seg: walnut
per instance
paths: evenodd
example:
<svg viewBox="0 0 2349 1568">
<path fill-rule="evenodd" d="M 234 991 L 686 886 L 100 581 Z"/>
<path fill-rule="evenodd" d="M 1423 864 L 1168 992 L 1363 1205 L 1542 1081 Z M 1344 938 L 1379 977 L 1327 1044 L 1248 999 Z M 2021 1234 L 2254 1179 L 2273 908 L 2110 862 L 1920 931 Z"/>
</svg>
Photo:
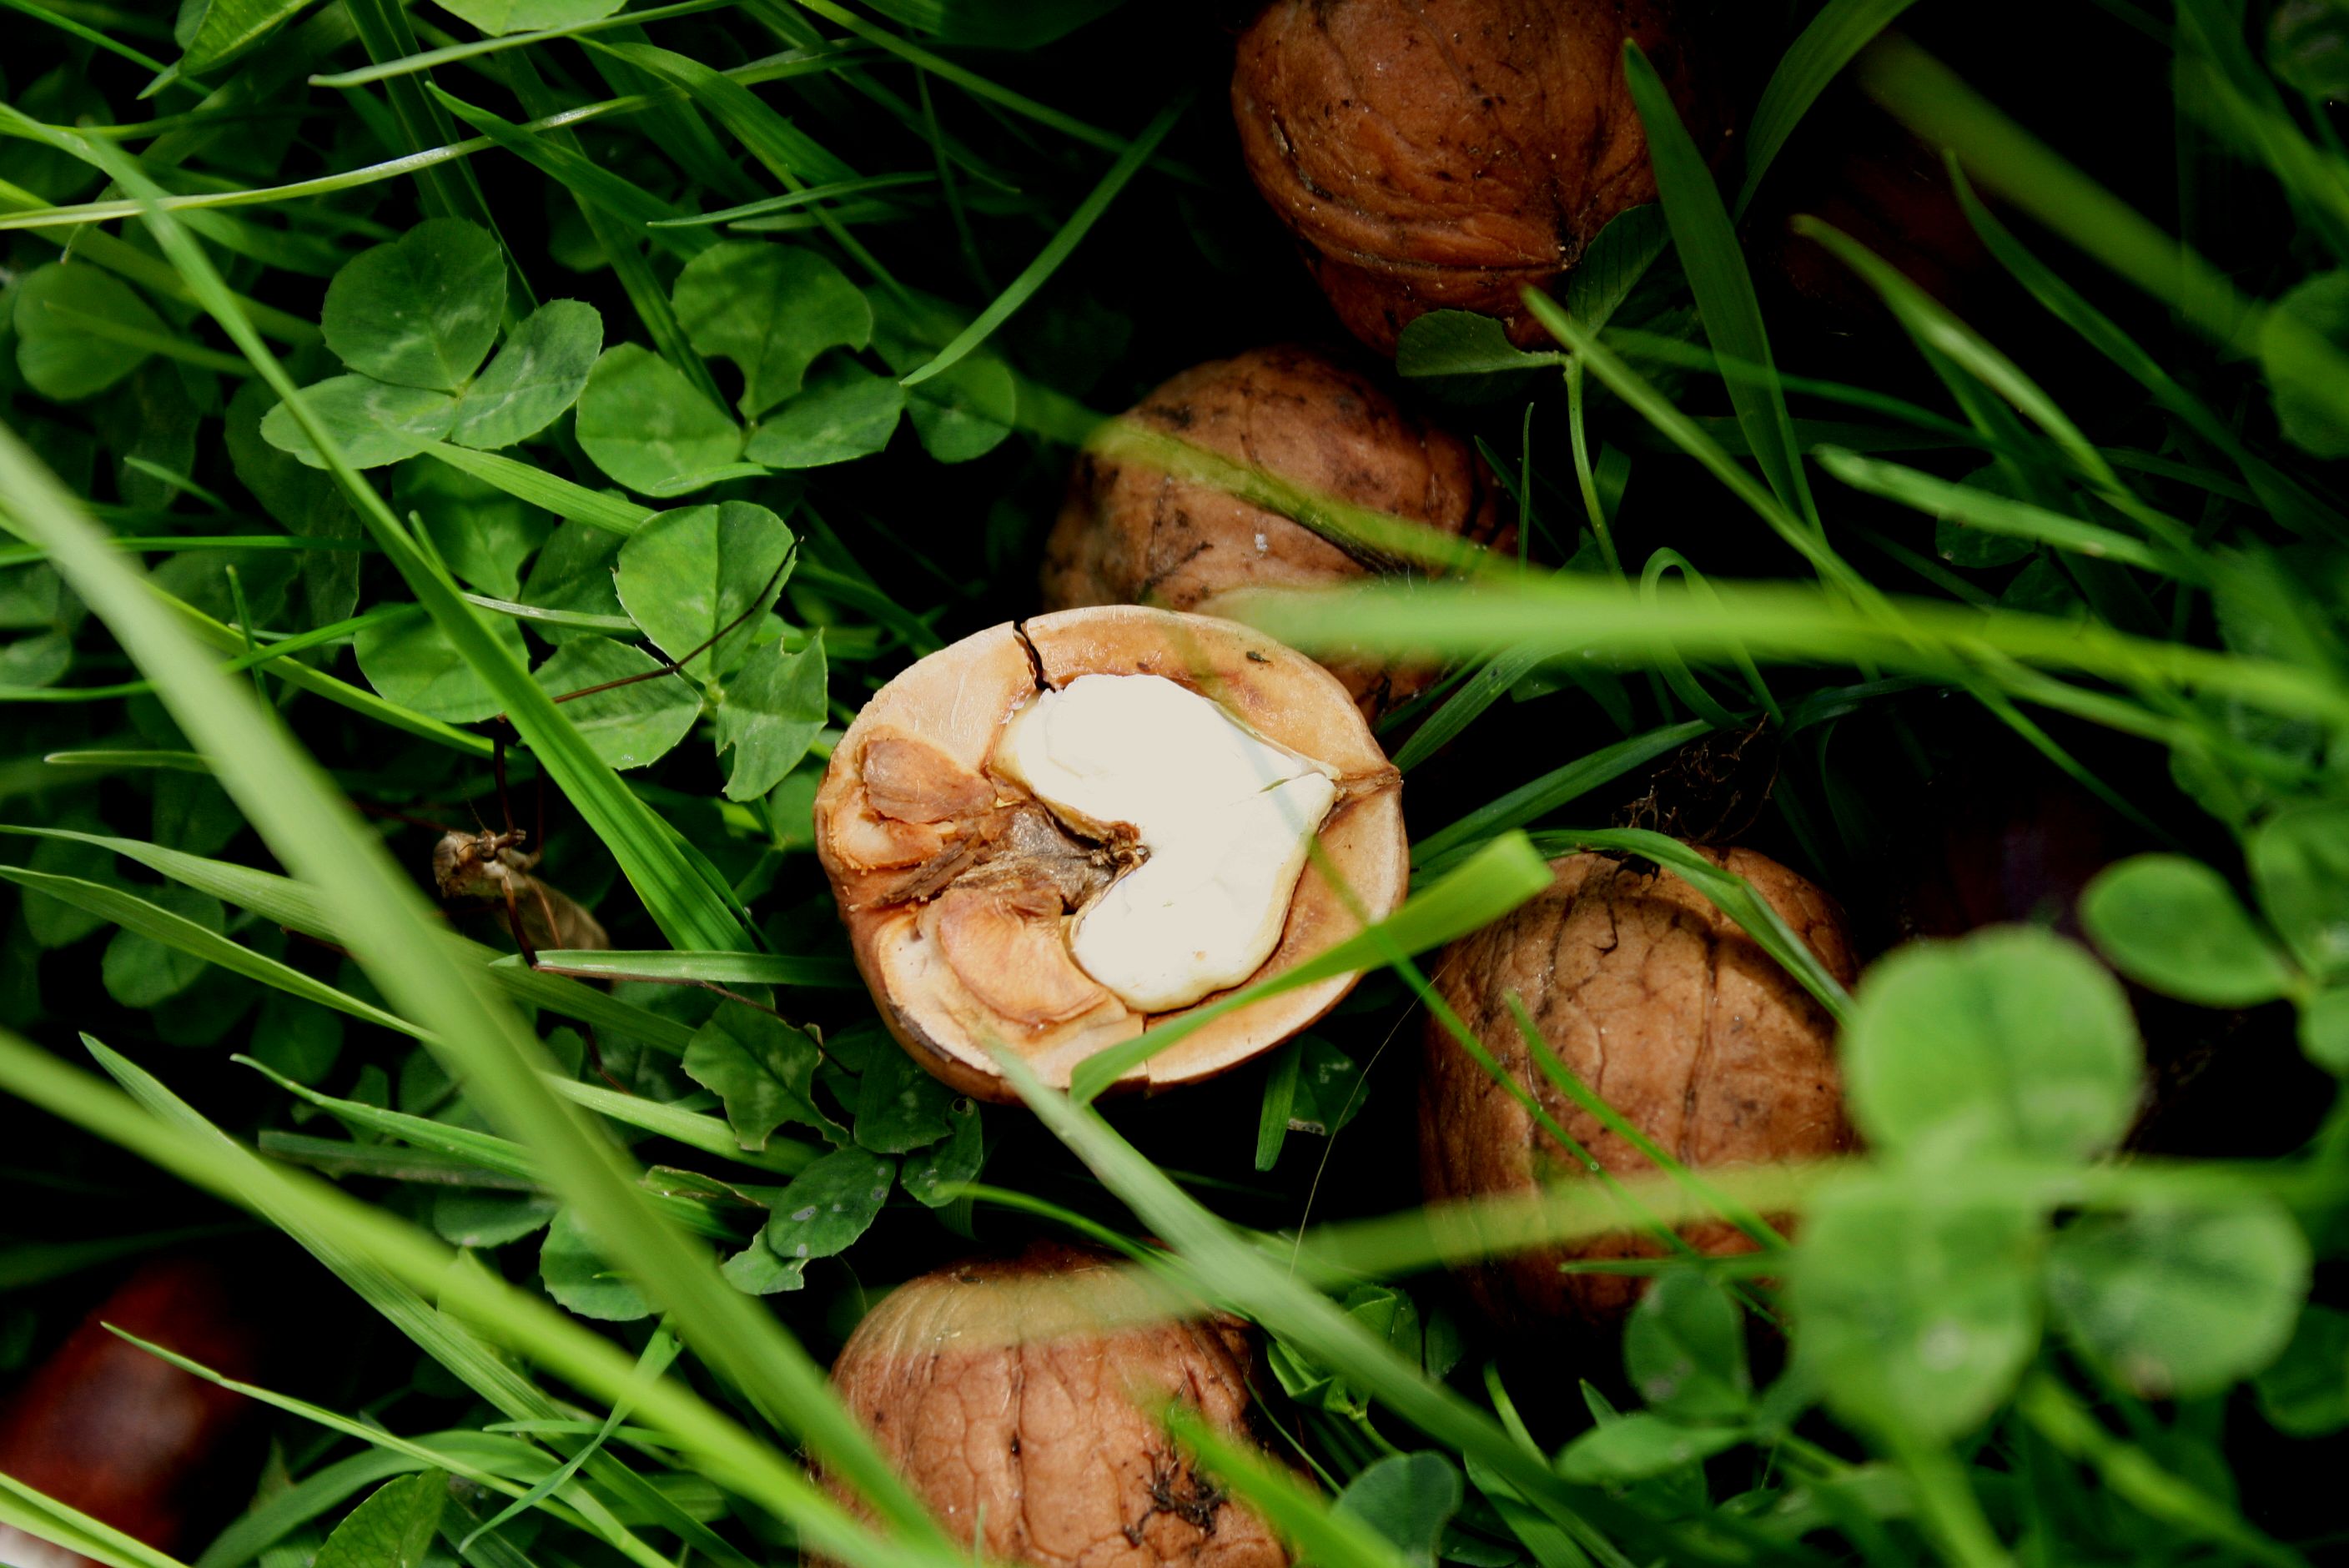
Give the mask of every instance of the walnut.
<svg viewBox="0 0 2349 1568">
<path fill-rule="evenodd" d="M 1516 530 L 1505 518 L 1497 487 L 1469 443 L 1408 413 L 1371 378 L 1309 348 L 1283 344 L 1196 366 L 1165 382 L 1127 414 L 1127 420 L 1325 496 L 1431 527 L 1505 553 L 1514 550 Z M 1223 596 L 1242 589 L 1311 587 L 1360 579 L 1379 569 L 1307 526 L 1200 479 L 1177 477 L 1137 460 L 1095 452 L 1080 458 L 1044 555 L 1040 586 L 1047 609 L 1112 603 L 1147 603 L 1213 614 Z M 1325 661 L 1371 718 L 1423 689 L 1439 673 L 1369 655 Z"/>
<path fill-rule="evenodd" d="M 1238 40 L 1232 103 L 1248 171 L 1280 219 L 1305 242 L 1308 264 L 1350 332 L 1390 355 L 1404 325 L 1432 309 L 1469 309 L 1499 317 L 1520 345 L 1547 339 L 1520 300 L 1526 287 L 1545 287 L 1573 264 L 1612 217 L 1657 196 L 1644 135 L 1619 63 L 1624 39 L 1636 39 L 1663 78 L 1702 148 L 1717 141 L 1723 117 L 1689 61 L 1672 0 L 1272 0 Z"/>
<path fill-rule="evenodd" d="M 1444 951 L 1435 976 L 1436 990 L 1500 1063 L 1608 1171 L 1627 1176 L 1654 1171 L 1647 1158 L 1558 1091 L 1535 1065 L 1506 1003 L 1518 995 L 1555 1055 L 1631 1124 L 1690 1168 L 1814 1160 L 1850 1150 L 1855 1136 L 1843 1109 L 1830 1016 L 1753 941 L 1684 880 L 1651 866 L 1583 852 L 1554 861 L 1555 883 L 1543 894 Z M 1420 1116 L 1422 1179 L 1430 1202 L 1526 1192 L 1580 1168 L 1432 1016 L 1427 1023 Z M 1517 1327 L 1569 1318 L 1601 1326 L 1627 1313 L 1645 1287 L 1638 1276 L 1560 1273 L 1568 1261 L 1661 1256 L 1661 1243 L 1629 1233 L 1496 1258 L 1467 1271 L 1468 1290 L 1495 1321 Z M 1748 881 L 1841 982 L 1855 979 L 1857 966 L 1835 903 L 1798 874 L 1750 850 L 1699 851 Z M 1713 1254 L 1751 1250 L 1752 1242 L 1726 1222 L 1702 1222 L 1681 1232 L 1692 1245 Z"/>
<path fill-rule="evenodd" d="M 1007 1047 L 1058 1088 L 1084 1058 L 1320 954 L 1401 903 L 1409 876 L 1397 775 L 1337 680 L 1300 654 L 1232 623 L 1130 605 L 1071 610 L 983 631 L 919 662 L 874 695 L 836 748 L 814 807 L 815 838 L 863 975 L 890 1029 L 924 1068 L 968 1094 L 1012 1100 L 989 1047 Z M 1350 974 L 1319 981 L 1216 1018 L 1127 1074 L 1123 1087 L 1166 1087 L 1214 1075 L 1278 1044 L 1327 1013 L 1354 985 Z"/>
<path fill-rule="evenodd" d="M 1153 1286 L 1104 1253 L 1040 1243 L 1012 1261 L 970 1261 L 915 1279 L 890 1295 L 858 1326 L 833 1367 L 837 1394 L 953 1535 L 1001 1562 L 1087 1568 L 1285 1568 L 1291 1557 L 1262 1519 L 1197 1470 L 1149 1409 L 1154 1400 L 1179 1398 L 1222 1434 L 1246 1435 L 1253 1339 L 1237 1320 L 1168 1317 Z"/>
</svg>

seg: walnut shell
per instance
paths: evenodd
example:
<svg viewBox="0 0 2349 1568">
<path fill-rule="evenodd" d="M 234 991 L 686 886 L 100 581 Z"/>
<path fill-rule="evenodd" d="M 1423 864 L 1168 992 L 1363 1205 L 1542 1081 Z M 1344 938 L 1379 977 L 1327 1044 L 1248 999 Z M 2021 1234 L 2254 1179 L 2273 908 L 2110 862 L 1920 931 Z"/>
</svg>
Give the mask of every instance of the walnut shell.
<svg viewBox="0 0 2349 1568">
<path fill-rule="evenodd" d="M 993 764 L 1005 720 L 1043 684 L 1058 686 L 1083 674 L 1157 674 L 1211 698 L 1262 737 L 1332 769 L 1340 794 L 1318 833 L 1319 852 L 1297 883 L 1276 948 L 1246 985 L 1285 972 L 1356 934 L 1361 923 L 1329 880 L 1334 873 L 1372 920 L 1396 908 L 1408 888 L 1407 850 L 1396 774 L 1342 686 L 1317 664 L 1257 632 L 1221 620 L 1133 606 L 1072 609 L 979 632 L 915 664 L 873 696 L 836 748 L 814 805 L 815 841 L 867 985 L 890 1031 L 927 1070 L 967 1094 L 1008 1102 L 1017 1099 L 987 1049 L 989 1038 L 1013 1047 L 1050 1084 L 1064 1088 L 1080 1060 L 1195 1009 L 1141 1015 L 1076 967 L 1061 926 L 1118 875 L 1118 845 L 1081 839 Z M 1317 1020 L 1348 993 L 1358 976 L 1345 974 L 1260 1001 L 1207 1024 L 1126 1075 L 1121 1087 L 1155 1088 L 1210 1077 L 1277 1045 Z"/>
<path fill-rule="evenodd" d="M 173 1553 L 202 1543 L 226 1498 L 247 1495 L 242 1467 L 259 1464 L 264 1408 L 254 1400 L 181 1369 L 119 1337 L 109 1325 L 179 1352 L 234 1378 L 261 1377 L 266 1336 L 224 1268 L 197 1257 L 174 1254 L 145 1263 L 91 1312 L 0 1406 L 0 1471 L 152 1546 Z M 0 1562 L 33 1568 L 97 1568 L 88 1559 L 0 1524 Z"/>
<path fill-rule="evenodd" d="M 1850 1150 L 1855 1136 L 1844 1112 L 1830 1016 L 1764 952 L 1682 878 L 1648 865 L 1582 852 L 1555 861 L 1553 887 L 1508 915 L 1446 949 L 1434 977 L 1438 992 L 1495 1058 L 1608 1171 L 1627 1176 L 1654 1173 L 1647 1158 L 1558 1091 L 1534 1064 L 1506 1001 L 1517 995 L 1557 1057 L 1636 1128 L 1691 1168 L 1814 1160 Z M 1426 1026 L 1420 1114 L 1422 1181 L 1430 1202 L 1526 1192 L 1574 1169 L 1568 1152 L 1431 1017 Z M 1629 1233 L 1494 1259 L 1466 1271 L 1468 1291 L 1497 1323 L 1519 1328 L 1568 1319 L 1600 1326 L 1620 1318 L 1645 1289 L 1638 1276 L 1559 1273 L 1566 1261 L 1661 1255 L 1661 1243 Z M 1698 851 L 1747 880 L 1841 982 L 1856 978 L 1857 964 L 1834 901 L 1798 874 L 1750 850 Z M 1714 1254 L 1751 1250 L 1753 1243 L 1727 1222 L 1703 1222 L 1681 1232 L 1692 1245 Z"/>
<path fill-rule="evenodd" d="M 1149 1286 L 1108 1255 L 1041 1243 L 1013 1261 L 969 1261 L 911 1281 L 884 1299 L 854 1331 L 832 1369 L 836 1392 L 954 1536 L 967 1542 L 984 1526 L 983 1550 L 990 1560 L 1066 1568 L 1152 1568 L 1177 1563 L 1200 1568 L 1284 1568 L 1292 1559 L 1261 1518 L 1197 1472 L 1148 1410 L 1154 1399 L 1180 1398 L 1221 1433 L 1246 1435 L 1253 1341 L 1238 1321 L 1168 1319 Z"/>
<path fill-rule="evenodd" d="M 1306 243 L 1308 264 L 1350 332 L 1390 355 L 1404 325 L 1432 309 L 1464 309 L 1497 316 L 1521 346 L 1547 339 L 1520 298 L 1526 286 L 1545 287 L 1572 265 L 1612 217 L 1657 196 L 1644 134 L 1620 67 L 1623 40 L 1635 38 L 1661 75 L 1702 148 L 1723 119 L 1689 66 L 1671 0 L 1272 0 L 1239 38 L 1231 98 L 1247 170 L 1282 222 Z"/>
<path fill-rule="evenodd" d="M 1372 379 L 1309 348 L 1281 344 L 1195 366 L 1163 384 L 1126 415 L 1127 419 L 1319 493 L 1436 529 L 1504 552 L 1514 549 L 1516 531 L 1499 506 L 1498 489 L 1469 442 L 1410 415 Z M 1359 579 L 1376 570 L 1301 523 L 1202 480 L 1177 477 L 1137 461 L 1089 452 L 1079 459 L 1043 559 L 1040 591 L 1047 609 L 1108 603 L 1148 603 L 1213 614 L 1223 595 L 1244 589 L 1314 587 Z M 1438 672 L 1366 655 L 1324 661 L 1372 718 L 1431 684 Z"/>
</svg>

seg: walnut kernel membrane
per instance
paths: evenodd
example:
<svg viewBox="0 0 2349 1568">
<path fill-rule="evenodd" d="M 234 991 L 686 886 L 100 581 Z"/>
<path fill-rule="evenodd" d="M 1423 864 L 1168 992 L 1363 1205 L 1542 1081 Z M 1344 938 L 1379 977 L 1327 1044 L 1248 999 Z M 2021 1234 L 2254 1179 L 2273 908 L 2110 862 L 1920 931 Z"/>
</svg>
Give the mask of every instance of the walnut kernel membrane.
<svg viewBox="0 0 2349 1568">
<path fill-rule="evenodd" d="M 1308 658 L 1244 626 L 1132 605 L 1068 610 L 979 633 L 921 661 L 875 694 L 837 748 L 815 807 L 816 839 L 863 974 L 892 1032 L 934 1075 L 980 1098 L 1010 1100 L 989 1046 L 1007 1046 L 1056 1087 L 1087 1057 L 1316 955 L 1399 905 L 1408 880 L 1398 779 L 1342 685 Z M 1345 975 L 1253 1004 L 1201 1026 L 1120 1080 L 1125 1087 L 1162 1087 L 1214 1075 L 1278 1043 L 1323 1015 L 1354 983 Z"/>
</svg>

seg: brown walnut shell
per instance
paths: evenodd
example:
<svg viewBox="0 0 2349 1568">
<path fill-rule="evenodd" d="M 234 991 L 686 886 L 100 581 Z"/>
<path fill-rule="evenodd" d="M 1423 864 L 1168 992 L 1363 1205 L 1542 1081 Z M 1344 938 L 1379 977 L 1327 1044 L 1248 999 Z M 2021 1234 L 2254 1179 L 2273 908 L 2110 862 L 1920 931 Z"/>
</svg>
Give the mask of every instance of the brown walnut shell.
<svg viewBox="0 0 2349 1568">
<path fill-rule="evenodd" d="M 1504 918 L 1445 949 L 1433 981 L 1440 995 L 1520 1086 L 1608 1171 L 1625 1177 L 1655 1173 L 1647 1157 L 1557 1090 L 1536 1066 L 1506 1002 L 1518 995 L 1557 1058 L 1633 1126 L 1691 1169 L 1813 1160 L 1849 1150 L 1855 1139 L 1843 1108 L 1830 1016 L 1792 977 L 1686 881 L 1652 866 L 1582 852 L 1553 861 L 1553 887 Z M 1430 1202 L 1526 1193 L 1580 1167 L 1432 1016 L 1426 1025 L 1420 1112 L 1422 1179 Z M 1621 1317 L 1645 1288 L 1638 1276 L 1560 1273 L 1564 1262 L 1661 1256 L 1661 1243 L 1629 1233 L 1522 1252 L 1475 1265 L 1464 1275 L 1471 1295 L 1497 1322 L 1520 1328 L 1568 1319 L 1600 1326 Z M 1750 850 L 1699 851 L 1747 880 L 1841 982 L 1853 981 L 1857 965 L 1834 901 L 1796 873 Z M 1752 1250 L 1750 1239 L 1726 1222 L 1702 1222 L 1681 1231 L 1692 1246 L 1715 1254 Z"/>
<path fill-rule="evenodd" d="M 246 1397 L 182 1370 L 112 1333 L 108 1325 L 174 1350 L 231 1377 L 250 1378 L 261 1374 L 264 1331 L 245 1314 L 225 1273 L 195 1257 L 170 1257 L 145 1264 L 94 1310 L 0 1407 L 0 1471 L 156 1548 L 177 1553 L 202 1541 L 197 1530 L 218 1513 L 224 1472 L 248 1457 L 256 1466 L 261 1406 Z M 0 1524 L 0 1561 L 25 1568 L 97 1568 L 88 1559 Z"/>
<path fill-rule="evenodd" d="M 1195 366 L 1163 384 L 1126 415 L 1126 419 L 1322 495 L 1413 521 L 1503 552 L 1515 549 L 1516 530 L 1503 516 L 1497 487 L 1469 443 L 1408 413 L 1372 379 L 1310 348 L 1281 344 Z M 1202 480 L 1178 477 L 1140 461 L 1091 452 L 1080 457 L 1044 555 L 1040 585 L 1045 608 L 1142 603 L 1213 615 L 1224 595 L 1251 588 L 1311 588 L 1361 579 L 1377 569 L 1303 524 Z M 1428 686 L 1440 672 L 1367 655 L 1322 660 L 1372 718 Z"/>
<path fill-rule="evenodd" d="M 1282 222 L 1306 244 L 1308 264 L 1348 329 L 1371 347 L 1392 355 L 1404 325 L 1432 309 L 1462 309 L 1496 316 L 1520 345 L 1547 340 L 1520 297 L 1569 270 L 1612 217 L 1657 196 L 1643 129 L 1622 74 L 1622 43 L 1635 38 L 1658 69 L 1702 148 L 1714 141 L 1723 118 L 1691 68 L 1671 0 L 1272 0 L 1239 38 L 1231 98 L 1247 170 Z"/>
<path fill-rule="evenodd" d="M 952 1534 L 967 1543 L 982 1529 L 988 1559 L 1062 1568 L 1285 1568 L 1291 1556 L 1258 1515 L 1220 1491 L 1168 1438 L 1149 1407 L 1160 1399 L 1179 1398 L 1220 1434 L 1246 1437 L 1253 1340 L 1237 1320 L 1167 1317 L 1151 1288 L 1108 1255 L 1041 1243 L 1013 1261 L 969 1261 L 911 1281 L 884 1299 L 854 1331 L 832 1370 L 836 1393 Z"/>
<path fill-rule="evenodd" d="M 1006 1102 L 1017 1099 L 988 1051 L 991 1040 L 1015 1050 L 1050 1086 L 1066 1087 L 1075 1065 L 1101 1050 L 1220 1000 L 1227 991 L 1175 1012 L 1141 1014 L 1075 965 L 1062 924 L 1120 874 L 1131 846 L 1078 837 L 1019 785 L 994 769 L 994 752 L 1007 719 L 1038 691 L 1090 674 L 1161 676 L 1209 697 L 1262 737 L 1331 769 L 1340 791 L 1294 893 L 1275 951 L 1244 985 L 1276 976 L 1353 935 L 1361 925 L 1330 879 L 1340 880 L 1372 920 L 1401 903 L 1409 882 L 1398 777 L 1342 686 L 1319 665 L 1259 633 L 1229 622 L 1129 605 L 1068 610 L 982 631 L 920 661 L 874 696 L 836 748 L 814 805 L 815 837 L 861 971 L 889 1029 L 926 1069 L 967 1094 Z M 1119 1087 L 1159 1088 L 1214 1076 L 1273 1047 L 1320 1018 L 1359 978 L 1344 974 L 1257 1002 L 1205 1025 L 1124 1076 Z"/>
</svg>

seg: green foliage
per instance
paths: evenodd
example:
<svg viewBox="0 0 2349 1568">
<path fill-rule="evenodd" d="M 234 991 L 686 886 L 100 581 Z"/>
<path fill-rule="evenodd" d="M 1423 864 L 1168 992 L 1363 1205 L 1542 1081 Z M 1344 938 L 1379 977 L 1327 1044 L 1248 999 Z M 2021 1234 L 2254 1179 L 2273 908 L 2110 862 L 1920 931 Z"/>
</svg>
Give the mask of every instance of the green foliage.
<svg viewBox="0 0 2349 1568">
<path fill-rule="evenodd" d="M 161 19 L 22 3 L 0 117 L 0 698 L 16 706 L 0 768 L 0 1052 L 23 1242 L 6 1250 L 0 1365 L 55 1340 L 98 1264 L 223 1233 L 187 1181 L 291 1237 L 319 1263 L 268 1287 L 352 1293 L 380 1320 L 337 1337 L 339 1410 L 266 1390 L 272 1468 L 201 1568 L 313 1558 L 325 1564 L 967 1563 L 827 1395 L 815 1359 L 892 1281 L 1040 1233 L 1093 1238 L 1268 1334 L 1278 1463 L 1169 1410 L 1170 1437 L 1316 1562 L 1357 1565 L 2303 1560 L 2323 1530 L 2228 1472 L 2349 1427 L 2340 1110 L 2275 1061 L 2289 1004 L 2308 1057 L 2349 1075 L 2349 563 L 2333 459 L 2349 449 L 2349 215 L 2333 114 L 2348 35 L 2334 0 L 2094 12 L 2094 47 L 2169 48 L 2178 116 L 2085 138 L 1987 59 L 1979 92 L 1890 32 L 1903 0 L 1829 0 L 1788 36 L 1725 168 L 1638 51 L 1625 64 L 1661 196 L 1617 216 L 1532 310 L 1557 342 L 1520 348 L 1484 315 L 1435 311 L 1408 324 L 1397 362 L 1482 453 L 1526 554 L 1306 600 L 1220 606 L 1294 636 L 1459 666 L 1379 726 L 1412 802 L 1413 898 L 1304 973 L 1370 972 L 1314 1030 L 1176 1103 L 1088 1102 L 1252 992 L 1093 1056 L 1065 1097 L 1006 1068 L 1029 1107 L 981 1111 L 892 1039 L 834 921 L 811 808 L 849 717 L 916 656 L 1035 607 L 1035 564 L 1085 432 L 1196 356 L 1327 331 L 1206 112 L 1228 85 L 1170 19 L 1066 3 L 447 0 L 434 7 L 192 0 Z M 1464 1209 L 1409 1210 L 1412 1033 L 1443 946 L 1548 885 L 1548 855 L 1634 855 L 1689 882 L 1834 1016 L 1859 1150 L 1818 1166 L 1708 1169 L 1601 1075 L 1542 1082 L 1665 1167 Z M 2161 848 L 2104 868 L 2076 911 L 2095 954 L 2037 928 L 1894 947 L 1848 995 L 1801 927 L 1691 845 L 1757 844 L 1886 931 L 1969 767 L 2058 780 Z M 1830 340 L 1769 276 L 1802 116 L 1840 77 L 1951 158 L 1955 205 L 2022 292 L 1955 309 L 1843 232 L 1803 225 L 1889 313 Z M 1651 1276 L 1619 1334 L 1576 1340 L 1588 1416 L 1516 1408 L 1501 1377 L 1556 1338 L 1452 1319 L 1432 1270 L 1506 1243 L 1739 1226 L 1772 1253 L 1579 1262 Z M 502 911 L 423 904 L 437 837 L 512 827 L 511 867 L 595 913 L 616 946 L 517 957 Z M 0 1517 L 105 1560 L 160 1561 L 13 1492 Z M 2065 165 L 1991 103 L 2022 105 L 2066 145 L 2158 149 L 2157 170 Z M 1338 513 L 1278 473 L 1254 499 L 1310 524 Z M 802 1451 L 864 1499 L 876 1532 L 810 1481 Z M 2028 856 L 1954 851 L 2004 892 Z M 2240 1016 L 2139 1006 L 2095 957 L 2139 988 Z M 2214 1160 L 2137 1145 L 2183 1123 Z M 2178 213 L 2164 233 L 2097 181 Z"/>
<path fill-rule="evenodd" d="M 385 1483 L 350 1512 L 320 1546 L 316 1559 L 318 1568 L 422 1568 L 446 1506 L 448 1478 L 437 1470 L 429 1470 Z"/>
</svg>

